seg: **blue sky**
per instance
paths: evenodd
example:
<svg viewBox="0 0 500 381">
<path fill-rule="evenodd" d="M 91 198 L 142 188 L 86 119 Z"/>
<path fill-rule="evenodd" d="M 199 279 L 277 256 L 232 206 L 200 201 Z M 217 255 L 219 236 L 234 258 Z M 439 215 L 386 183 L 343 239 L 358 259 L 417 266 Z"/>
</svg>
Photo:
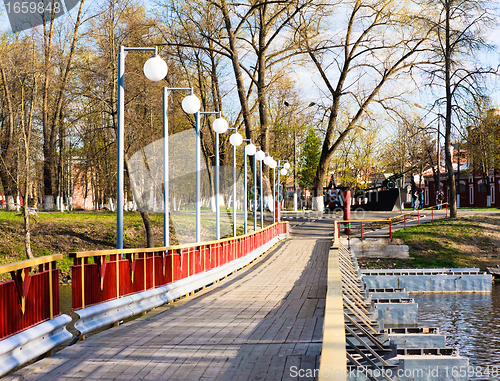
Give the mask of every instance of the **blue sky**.
<svg viewBox="0 0 500 381">
<path fill-rule="evenodd" d="M 500 9 L 498 9 L 497 12 L 499 19 L 498 25 L 487 34 L 488 41 L 495 46 L 495 50 L 482 55 L 484 58 L 484 63 L 495 67 L 500 64 Z M 310 68 L 304 68 L 303 73 L 299 67 L 296 72 L 298 81 L 305 80 L 304 84 L 299 84 L 303 89 L 304 87 L 313 88 L 311 80 L 319 85 L 323 84 L 319 77 L 316 82 L 311 76 Z M 489 82 L 489 86 L 490 94 L 494 104 L 498 107 L 500 107 L 500 77 Z M 11 30 L 9 22 L 6 13 L 4 2 L 0 1 L 0 32 L 6 32 Z M 318 102 L 318 92 L 313 90 L 310 94 L 304 94 L 313 101 Z M 500 8 L 500 0 L 494 0 L 491 4 L 496 7 Z M 425 99 L 416 100 L 423 105 L 429 104 Z M 92 2 L 87 2 L 87 6 L 92 6 Z M 77 7 L 76 7 L 70 12 L 75 13 Z"/>
</svg>

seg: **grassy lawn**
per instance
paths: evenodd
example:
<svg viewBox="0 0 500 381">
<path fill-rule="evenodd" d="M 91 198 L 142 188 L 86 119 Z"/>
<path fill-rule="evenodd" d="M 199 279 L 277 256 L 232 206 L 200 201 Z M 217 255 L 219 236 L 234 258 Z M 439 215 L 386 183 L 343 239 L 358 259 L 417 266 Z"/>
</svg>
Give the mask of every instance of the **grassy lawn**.
<svg viewBox="0 0 500 381">
<path fill-rule="evenodd" d="M 364 267 L 397 268 L 451 267 L 478 267 L 482 269 L 500 264 L 499 256 L 500 240 L 500 218 L 492 217 L 474 216 L 472 217 L 446 218 L 395 232 L 392 237 L 401 239 L 409 248 L 410 259 L 393 259 L 365 260 Z"/>
<path fill-rule="evenodd" d="M 53 254 L 68 254 L 69 252 L 114 249 L 116 245 L 116 214 L 111 212 L 70 211 L 72 212 L 38 212 L 38 216 L 32 220 L 31 246 L 35 257 Z M 21 261 L 26 259 L 24 243 L 24 227 L 22 214 L 0 210 L 0 265 Z M 171 213 L 170 230 L 170 245 L 195 242 L 195 213 Z M 146 247 L 146 235 L 142 219 L 139 212 L 125 212 L 124 217 L 124 248 L 135 248 Z M 205 212 L 201 214 L 202 241 L 215 240 L 215 214 Z M 152 222 L 154 239 L 156 248 L 163 246 L 163 214 L 156 214 L 150 213 L 150 218 Z M 221 211 L 221 236 L 232 236 L 232 215 L 226 211 Z M 67 273 L 72 263 L 66 255 L 59 264 L 62 272 Z M 248 223 L 249 231 L 253 231 L 253 220 L 249 218 Z M 243 226 L 237 229 L 238 236 L 243 234 Z M 238 225 L 242 225 L 243 221 L 238 219 Z M 266 221 L 266 227 L 271 222 Z"/>
</svg>

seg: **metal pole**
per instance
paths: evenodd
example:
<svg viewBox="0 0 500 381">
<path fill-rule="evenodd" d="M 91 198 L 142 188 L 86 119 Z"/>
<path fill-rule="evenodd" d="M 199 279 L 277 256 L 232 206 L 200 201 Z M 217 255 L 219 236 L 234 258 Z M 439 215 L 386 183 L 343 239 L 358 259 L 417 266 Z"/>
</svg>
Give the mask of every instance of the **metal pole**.
<svg viewBox="0 0 500 381">
<path fill-rule="evenodd" d="M 256 195 L 257 189 L 257 182 L 256 159 L 254 154 L 253 159 L 253 217 L 254 233 L 257 229 L 257 223 L 256 219 L 257 219 L 256 213 L 257 205 Z"/>
<path fill-rule="evenodd" d="M 262 168 L 263 164 L 262 161 L 263 160 L 259 161 L 260 167 L 260 195 L 259 193 L 260 199 L 260 211 L 261 229 L 265 228 L 264 227 L 263 209 L 264 205 L 263 189 L 262 172 Z"/>
<path fill-rule="evenodd" d="M 155 55 L 159 54 L 157 46 L 152 48 L 140 47 L 128 47 L 120 46 L 118 56 L 118 65 L 117 114 L 117 199 L 116 203 L 117 213 L 117 221 L 116 228 L 117 232 L 116 247 L 118 249 L 123 249 L 123 222 L 124 200 L 124 116 L 125 112 L 124 107 L 125 64 L 125 58 L 128 50 L 135 51 L 154 51 Z"/>
<path fill-rule="evenodd" d="M 216 132 L 215 135 L 215 190 L 216 222 L 216 240 L 220 240 L 220 219 L 219 196 L 219 133 Z"/>
<path fill-rule="evenodd" d="M 247 220 L 248 216 L 248 212 L 247 201 L 248 203 L 247 196 L 247 159 L 246 150 L 244 153 L 244 200 L 243 204 L 244 210 L 244 234 L 247 234 L 248 228 L 248 222 Z"/>
<path fill-rule="evenodd" d="M 298 212 L 298 204 L 297 185 L 297 162 L 296 158 L 297 150 L 297 144 L 296 129 L 296 125 L 294 122 L 294 189 L 293 200 L 294 212 Z"/>
<path fill-rule="evenodd" d="M 168 139 L 168 88 L 163 87 L 163 173 L 164 195 L 164 214 L 163 223 L 164 243 L 164 247 L 169 247 L 169 162 Z"/>
<path fill-rule="evenodd" d="M 437 158 L 437 165 L 438 169 L 437 174 L 437 178 L 436 191 L 439 191 L 441 188 L 441 141 L 440 143 L 441 138 L 440 133 L 441 133 L 439 120 L 441 119 L 439 113 L 438 115 L 438 129 L 437 144 L 438 142 L 437 153 L 438 157 Z"/>
<path fill-rule="evenodd" d="M 233 237 L 236 237 L 237 233 L 236 224 L 237 215 L 236 214 L 236 146 L 233 146 Z"/>
<path fill-rule="evenodd" d="M 276 183 L 275 185 L 276 177 L 276 168 L 277 167 L 273 168 L 273 223 L 276 223 Z"/>
<path fill-rule="evenodd" d="M 125 72 L 125 61 L 126 53 L 123 46 L 120 46 L 118 57 L 118 87 L 117 124 L 117 200 L 116 204 L 117 212 L 117 230 L 116 249 L 123 249 L 123 222 L 124 200 L 124 88 L 125 80 L 124 76 Z"/>
<path fill-rule="evenodd" d="M 277 222 L 281 222 L 281 220 L 280 215 L 281 217 L 280 208 L 281 199 L 280 184 L 280 173 L 279 160 L 278 163 L 277 170 L 278 174 L 277 187 L 277 191 L 280 192 L 279 195 L 279 197 L 277 197 L 276 207 L 277 211 L 276 210 L 277 218 Z"/>
<path fill-rule="evenodd" d="M 196 209 L 196 243 L 201 242 L 201 215 L 200 197 L 201 199 L 200 182 L 200 157 L 201 145 L 200 122 L 200 112 L 195 113 L 196 133 L 196 140 L 195 149 L 196 153 L 195 157 L 196 163 Z"/>
</svg>

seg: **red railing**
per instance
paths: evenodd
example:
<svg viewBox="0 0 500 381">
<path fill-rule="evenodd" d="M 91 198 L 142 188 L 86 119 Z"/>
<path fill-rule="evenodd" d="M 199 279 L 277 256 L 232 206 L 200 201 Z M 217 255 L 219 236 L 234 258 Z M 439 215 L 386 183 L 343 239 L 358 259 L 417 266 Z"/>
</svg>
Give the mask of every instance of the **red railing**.
<svg viewBox="0 0 500 381">
<path fill-rule="evenodd" d="M 10 273 L 12 280 L 0 283 L 0 340 L 60 315 L 59 298 L 59 270 L 56 266 L 56 261 L 62 259 L 62 254 L 46 256 L 6 265 L 0 266 L 0 274 Z M 36 267 L 38 272 L 29 274 Z"/>
<path fill-rule="evenodd" d="M 74 310 L 83 308 L 127 295 L 155 288 L 205 271 L 219 266 L 246 255 L 255 249 L 263 245 L 279 234 L 285 234 L 288 230 L 288 223 L 276 223 L 262 230 L 242 236 L 210 242 L 169 247 L 164 248 L 108 250 L 89 252 L 80 252 L 70 253 L 70 257 L 75 261 L 72 267 L 72 305 Z"/>
<path fill-rule="evenodd" d="M 366 229 L 366 223 L 378 223 L 383 225 L 387 224 L 389 237 L 392 239 L 393 227 L 398 224 L 403 224 L 403 229 L 406 229 L 407 225 L 407 221 L 417 220 L 417 225 L 420 225 L 421 213 L 422 211 L 427 210 L 431 212 L 431 221 L 434 221 L 434 211 L 439 210 L 437 205 L 431 207 L 395 216 L 387 219 L 373 220 L 341 220 L 336 222 L 344 225 L 344 231 L 346 235 L 353 236 L 353 230 L 356 230 L 353 224 L 359 224 L 359 235 L 361 239 L 364 238 L 364 233 Z M 448 217 L 448 203 L 444 203 L 439 206 L 444 206 L 446 210 L 446 217 Z M 333 233 L 338 235 L 340 239 L 341 227 Z M 399 221 L 395 221 L 396 218 Z"/>
</svg>

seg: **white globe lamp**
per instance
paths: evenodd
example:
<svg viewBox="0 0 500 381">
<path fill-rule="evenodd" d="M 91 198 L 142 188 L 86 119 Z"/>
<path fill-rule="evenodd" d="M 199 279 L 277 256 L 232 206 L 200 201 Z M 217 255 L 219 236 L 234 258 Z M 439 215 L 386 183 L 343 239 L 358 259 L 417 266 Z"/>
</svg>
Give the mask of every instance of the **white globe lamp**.
<svg viewBox="0 0 500 381">
<path fill-rule="evenodd" d="M 271 162 L 272 164 L 273 158 L 270 156 L 266 156 L 264 159 L 264 164 L 268 165 L 269 167 Z"/>
<path fill-rule="evenodd" d="M 256 146 L 252 143 L 251 143 L 245 146 L 245 153 L 249 156 L 253 156 L 256 152 Z"/>
<path fill-rule="evenodd" d="M 277 164 L 277 163 L 273 158 L 272 161 L 269 165 L 270 168 L 272 169 L 276 168 Z"/>
<path fill-rule="evenodd" d="M 182 108 L 186 113 L 191 114 L 198 112 L 201 106 L 201 103 L 197 96 L 193 94 L 190 94 L 183 99 L 182 104 Z"/>
<path fill-rule="evenodd" d="M 283 166 L 284 169 L 286 170 L 290 169 L 290 165 L 287 161 Z"/>
<path fill-rule="evenodd" d="M 256 152 L 255 156 L 256 160 L 260 161 L 264 160 L 265 156 L 265 154 L 262 150 L 258 150 L 260 151 Z"/>
<path fill-rule="evenodd" d="M 231 145 L 235 146 L 239 146 L 241 145 L 243 141 L 243 137 L 237 132 L 236 132 L 230 136 L 230 141 Z"/>
<path fill-rule="evenodd" d="M 166 63 L 159 55 L 155 55 L 146 61 L 143 68 L 145 76 L 152 81 L 159 81 L 166 77 L 168 71 L 168 67 Z"/>
<path fill-rule="evenodd" d="M 221 134 L 226 132 L 228 128 L 228 123 L 224 118 L 220 117 L 219 117 L 214 120 L 212 127 L 214 131 L 215 132 Z"/>
<path fill-rule="evenodd" d="M 284 168 L 283 167 L 280 171 L 280 173 L 283 177 L 284 176 L 287 174 L 287 170 Z"/>
</svg>

